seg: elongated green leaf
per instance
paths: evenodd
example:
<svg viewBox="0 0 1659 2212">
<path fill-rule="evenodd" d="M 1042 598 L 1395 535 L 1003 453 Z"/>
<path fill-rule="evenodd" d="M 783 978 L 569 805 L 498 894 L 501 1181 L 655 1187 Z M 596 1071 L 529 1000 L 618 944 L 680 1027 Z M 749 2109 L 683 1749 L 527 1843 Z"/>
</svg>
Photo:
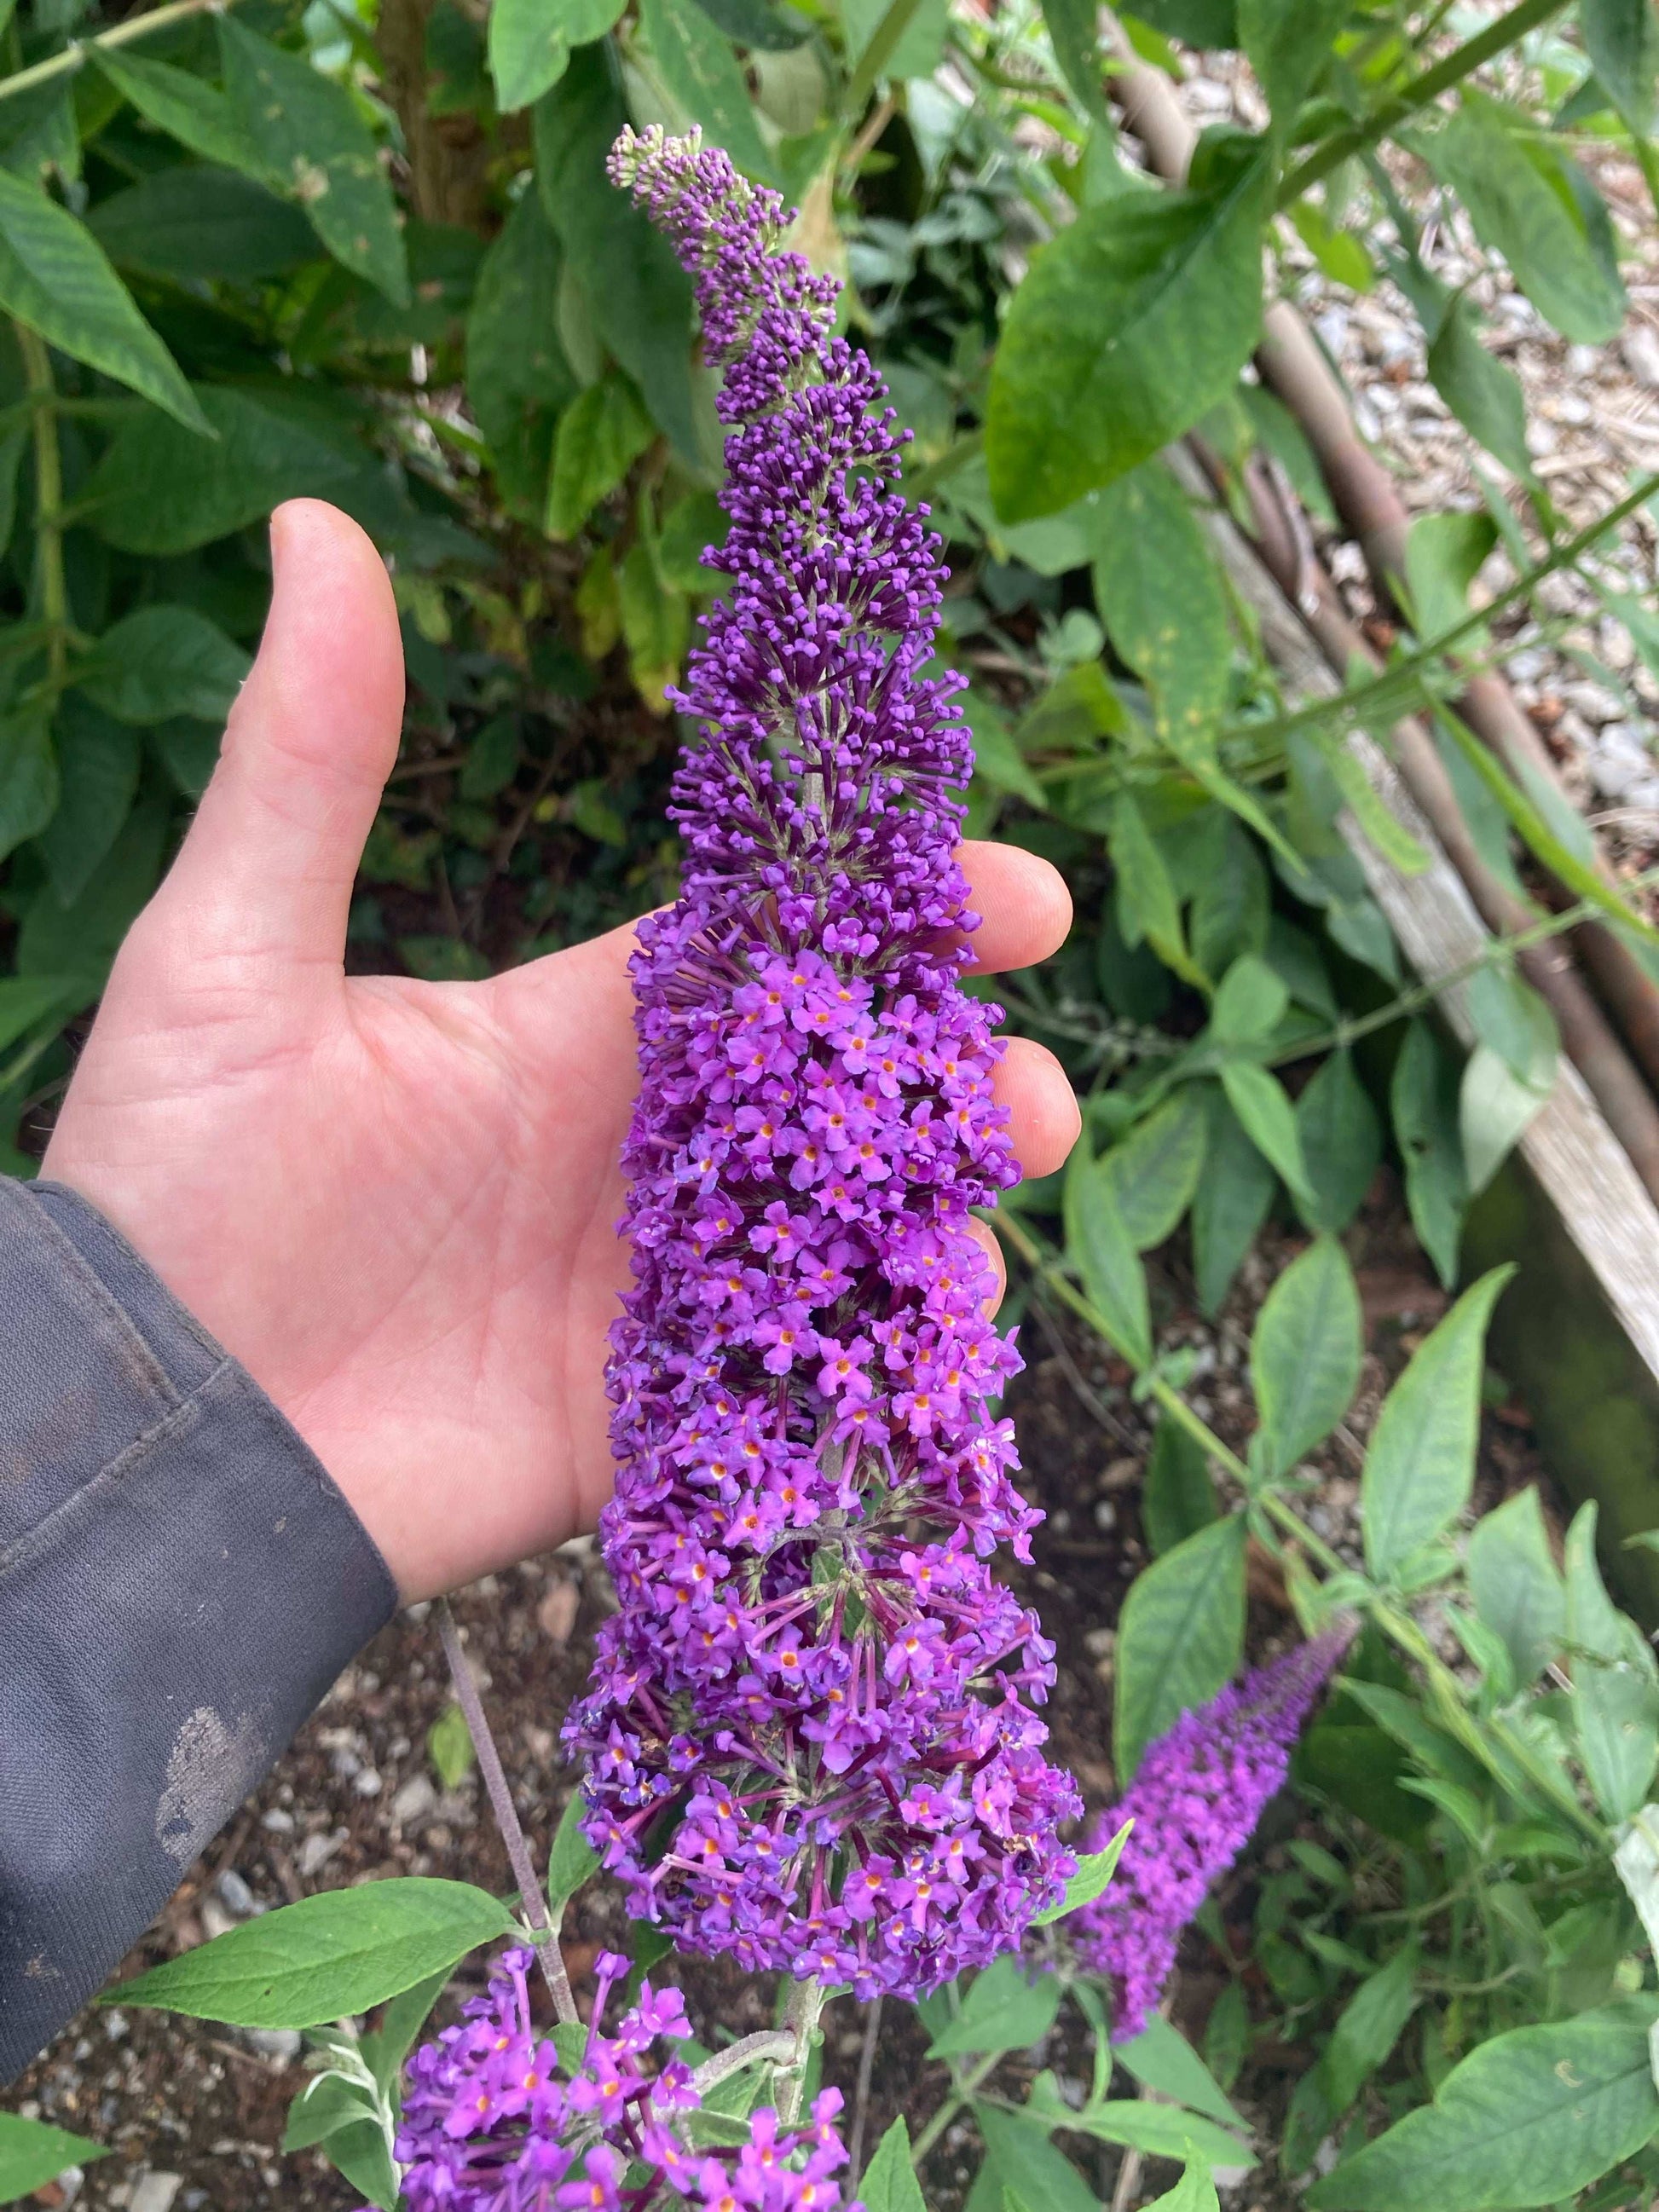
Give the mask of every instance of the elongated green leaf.
<svg viewBox="0 0 1659 2212">
<path fill-rule="evenodd" d="M 1066 1171 L 1063 1196 L 1067 1255 L 1081 1273 L 1085 1293 L 1106 1324 L 1115 1348 L 1139 1370 L 1150 1365 L 1152 1347 L 1146 1274 L 1119 1213 L 1102 1165 L 1091 1158 L 1086 1143 L 1075 1147 Z"/>
<path fill-rule="evenodd" d="M 1328 1435 L 1347 1410 L 1358 1384 L 1363 1350 L 1361 1310 L 1358 1290 L 1346 1253 L 1334 1238 L 1322 1237 L 1308 1248 L 1276 1281 L 1261 1310 L 1251 1344 L 1249 1370 L 1267 1444 L 1267 1464 L 1273 1475 L 1283 1474 Z"/>
<path fill-rule="evenodd" d="M 1198 2163 L 1188 2164 L 1176 2186 L 1149 2203 L 1145 2212 L 1219 2212 L 1219 2201 L 1216 2185 L 1206 2166 Z"/>
<path fill-rule="evenodd" d="M 1648 2038 L 1659 2006 L 1652 1998 L 1632 1998 L 1566 2021 L 1518 2029 L 1481 2044 L 1443 2081 L 1431 2106 L 1415 2110 L 1315 2184 L 1305 2200 L 1314 2212 L 1422 2212 L 1429 2205 L 1474 2212 L 1559 2204 L 1637 2151 L 1659 2126 L 1659 2099 L 1650 2070 Z"/>
<path fill-rule="evenodd" d="M 18 934 L 15 957 L 20 975 L 61 982 L 71 999 L 64 1012 L 76 1011 L 99 994 L 115 953 L 130 925 L 155 889 L 166 843 L 170 811 L 165 800 L 155 795 L 139 800 L 109 852 L 76 899 L 66 907 L 50 883 L 42 886 L 29 904 Z"/>
<path fill-rule="evenodd" d="M 676 0 L 642 0 L 641 12 L 654 57 L 668 90 L 713 143 L 723 149 L 739 169 L 763 182 L 776 183 L 776 167 L 760 134 L 744 76 L 731 42 L 698 8 L 676 4 Z"/>
<path fill-rule="evenodd" d="M 79 686 L 94 703 L 121 722 L 146 725 L 183 714 L 211 722 L 222 721 L 251 664 L 248 655 L 204 616 L 188 607 L 156 605 L 138 609 L 106 632 L 92 660 L 81 671 Z"/>
<path fill-rule="evenodd" d="M 563 261 L 562 251 L 538 197 L 526 193 L 513 210 L 483 263 L 466 328 L 466 382 L 468 396 L 495 462 L 497 483 L 509 509 L 541 527 L 544 521 L 555 414 L 574 398 L 580 387 L 561 344 L 556 319 Z"/>
<path fill-rule="evenodd" d="M 1179 903 L 1167 865 L 1136 801 L 1125 792 L 1114 803 L 1109 835 L 1109 850 L 1117 877 L 1115 896 L 1118 921 L 1125 943 L 1132 948 L 1146 940 L 1165 965 L 1189 981 L 1202 986 L 1206 981 L 1187 952 L 1181 921 Z"/>
<path fill-rule="evenodd" d="M 1407 1027 L 1392 1079 L 1390 1103 L 1395 1131 L 1405 1170 L 1407 1201 L 1413 1224 L 1443 1285 L 1449 1288 L 1456 1280 L 1459 1244 L 1469 1195 L 1458 1121 L 1459 1073 L 1455 1063 L 1427 1023 L 1414 1019 Z"/>
<path fill-rule="evenodd" d="M 223 94 L 194 74 L 169 64 L 94 42 L 86 50 L 104 75 L 141 114 L 207 161 L 264 179 L 266 165 Z"/>
<path fill-rule="evenodd" d="M 1350 13 L 1351 0 L 1237 0 L 1238 36 L 1268 101 L 1276 129 L 1286 131 L 1328 61 L 1334 40 Z"/>
<path fill-rule="evenodd" d="M 1103 1850 L 1081 1855 L 1077 1872 L 1068 1881 L 1061 1900 L 1033 1917 L 1031 1926 L 1047 1925 L 1097 1899 L 1109 1887 L 1125 1844 L 1134 1824 L 1132 1820 L 1124 1822 Z"/>
<path fill-rule="evenodd" d="M 400 2199 L 400 2176 L 386 2143 L 385 2131 L 378 2118 L 367 2118 L 332 2132 L 323 2145 L 325 2154 L 351 2186 L 380 2212 L 394 2212 Z"/>
<path fill-rule="evenodd" d="M 1407 1947 L 1361 1983 L 1341 2012 L 1318 2061 L 1321 2081 L 1333 2114 L 1346 2112 L 1364 2085 L 1389 2056 L 1417 2003 L 1417 1959 Z"/>
<path fill-rule="evenodd" d="M 1496 1051 L 1483 1043 L 1476 1048 L 1466 1064 L 1459 1096 L 1459 1133 L 1466 1174 L 1472 1194 L 1483 1190 L 1549 1098 L 1551 1084 L 1538 1085 L 1517 1075 Z"/>
<path fill-rule="evenodd" d="M 0 976 L 0 1052 L 50 1016 L 64 1016 L 74 1011 L 80 1002 L 72 981 L 62 976 Z"/>
<path fill-rule="evenodd" d="M 1373 1574 L 1382 1578 L 1447 1528 L 1466 1505 L 1472 1490 L 1486 1330 L 1495 1303 L 1514 1271 L 1507 1267 L 1492 1270 L 1466 1292 L 1419 1348 L 1386 1398 L 1372 1436 L 1362 1485 L 1362 1509 L 1366 1563 Z"/>
<path fill-rule="evenodd" d="M 32 708 L 0 716 L 0 860 L 17 846 L 47 828 L 59 801 L 60 781 L 49 724 L 43 708 Z"/>
<path fill-rule="evenodd" d="M 1428 350 L 1426 364 L 1430 380 L 1458 420 L 1486 450 L 1524 483 L 1534 476 L 1532 458 L 1526 441 L 1525 397 L 1516 374 L 1492 352 L 1480 337 L 1479 313 L 1467 295 L 1461 294 L 1449 302 Z"/>
<path fill-rule="evenodd" d="M 1246 1054 L 1266 1047 L 1290 1005 L 1288 988 L 1274 969 L 1257 954 L 1247 952 L 1236 958 L 1220 981 L 1212 1010 L 1211 1032 L 1216 1042 Z"/>
<path fill-rule="evenodd" d="M 155 2008 L 237 2025 L 268 2028 L 301 2028 L 367 2010 L 406 1990 L 488 1942 L 514 1934 L 516 1923 L 497 1899 L 467 1884 L 422 1877 L 403 1877 L 313 1896 L 244 1924 L 111 1990 L 108 2001 Z"/>
<path fill-rule="evenodd" d="M 1154 702 L 1157 733 L 1181 760 L 1213 759 L 1218 726 L 1229 693 L 1232 645 L 1226 594 L 1214 554 L 1185 494 L 1162 460 L 1154 458 L 1103 489 L 1092 512 L 1093 578 L 1097 607 L 1119 655 L 1143 677 Z"/>
<path fill-rule="evenodd" d="M 1312 1207 L 1317 1205 L 1304 1157 L 1295 1111 L 1281 1084 L 1268 1070 L 1247 1060 L 1229 1060 L 1219 1071 L 1221 1083 L 1234 1112 L 1253 1143 L 1299 1200 Z"/>
<path fill-rule="evenodd" d="M 654 428 L 629 379 L 613 374 L 584 390 L 560 416 L 556 436 L 547 514 L 548 534 L 562 539 L 574 535 L 599 501 L 620 485 L 632 463 L 651 441 Z"/>
<path fill-rule="evenodd" d="M 1103 124 L 1110 121 L 1109 109 L 1103 93 L 1097 9 L 1093 0 L 1042 0 L 1042 15 L 1055 58 L 1065 81 L 1085 109 Z"/>
<path fill-rule="evenodd" d="M 772 0 L 695 0 L 703 15 L 741 46 L 759 52 L 792 52 L 812 34 L 811 24 L 789 7 L 772 4 Z"/>
<path fill-rule="evenodd" d="M 904 2118 L 902 2114 L 892 2122 L 866 2166 L 855 2193 L 868 2212 L 927 2212 L 927 2205 L 913 2168 L 910 2142 Z"/>
<path fill-rule="evenodd" d="M 133 731 L 110 720 L 77 694 L 69 693 L 60 701 L 53 731 L 62 785 L 60 801 L 39 843 L 58 898 L 66 905 L 74 902 L 106 856 L 130 811 L 138 790 L 142 744 Z"/>
<path fill-rule="evenodd" d="M 1382 1145 L 1381 1126 L 1369 1095 L 1355 1071 L 1352 1054 L 1345 1047 L 1328 1054 L 1296 1100 L 1296 1121 L 1313 1199 L 1303 1210 L 1310 1227 L 1335 1234 L 1346 1229 L 1358 1212 L 1381 1162 Z"/>
<path fill-rule="evenodd" d="M 1008 521 L 1024 520 L 1070 506 L 1083 491 L 1128 471 L 1192 425 L 1229 386 L 1255 343 L 1261 319 L 1261 243 L 1272 171 L 1251 155 L 1219 161 L 1208 191 L 1122 194 L 1085 212 L 1043 250 L 1014 295 L 994 367 L 985 434 L 990 481 L 999 513 Z"/>
<path fill-rule="evenodd" d="M 1193 1199 L 1203 1164 L 1207 1127 L 1203 1093 L 1189 1084 L 1140 1121 L 1101 1161 L 1100 1170 L 1133 1247 L 1142 1253 L 1161 1243 L 1171 1234 Z"/>
<path fill-rule="evenodd" d="M 1581 0 L 1577 21 L 1595 77 L 1633 132 L 1650 133 L 1655 121 L 1655 85 L 1659 69 L 1659 19 L 1649 0 Z"/>
<path fill-rule="evenodd" d="M 1591 1502 L 1580 1509 L 1568 1531 L 1565 1549 L 1566 1642 L 1572 1673 L 1572 1708 L 1580 1747 L 1597 1802 L 1610 1821 L 1627 1820 L 1644 1804 L 1659 1759 L 1659 1673 L 1651 1648 L 1634 1623 L 1617 1610 L 1607 1595 L 1595 1556 L 1597 1507 Z"/>
<path fill-rule="evenodd" d="M 973 2052 L 986 2055 L 1029 2045 L 1048 2033 L 1057 2014 L 1060 1993 L 1059 1983 L 1049 1974 L 1030 1979 L 1018 1959 L 1006 1954 L 974 1978 L 960 2012 L 934 2039 L 928 2055 L 936 2057 Z"/>
<path fill-rule="evenodd" d="M 157 172 L 96 204 L 88 214 L 88 228 L 113 263 L 143 274 L 190 282 L 222 280 L 249 284 L 286 271 L 320 255 L 319 238 L 300 212 L 255 179 L 227 167 L 182 165 Z"/>
<path fill-rule="evenodd" d="M 534 103 L 553 87 L 568 66 L 572 44 L 571 17 L 606 15 L 590 35 L 598 38 L 609 29 L 621 9 L 571 7 L 558 0 L 497 0 L 489 14 L 488 56 L 498 106 L 503 113 L 514 112 Z"/>
<path fill-rule="evenodd" d="M 204 415 L 219 435 L 210 448 L 168 420 L 139 414 L 120 425 L 83 489 L 89 525 L 104 540 L 126 551 L 161 556 L 189 551 L 260 520 L 284 500 L 299 496 L 327 496 L 374 465 L 366 452 L 353 453 L 341 437 L 325 438 L 301 414 L 283 404 L 281 394 L 269 398 L 237 386 L 203 386 L 195 393 Z"/>
<path fill-rule="evenodd" d="M 1098 2197 L 1078 2170 L 1049 2140 L 1047 2123 L 990 2105 L 975 2104 L 973 2113 L 986 2144 L 988 2163 L 999 2187 L 1011 2189 L 1046 2212 L 1101 2212 Z"/>
<path fill-rule="evenodd" d="M 1480 1620 L 1501 1639 L 1509 1654 L 1516 1690 L 1527 1690 L 1561 1650 L 1566 1626 L 1566 1599 L 1562 1577 L 1553 1559 L 1536 1490 L 1530 1486 L 1480 1519 L 1471 1536 L 1466 1561 L 1469 1587 Z"/>
<path fill-rule="evenodd" d="M 1220 1309 L 1237 1269 L 1266 1217 L 1277 1183 L 1274 1173 L 1251 1140 L 1219 1085 L 1206 1085 L 1209 1127 L 1205 1169 L 1194 1203 L 1192 1222 L 1194 1267 L 1201 1309 L 1212 1317 Z"/>
<path fill-rule="evenodd" d="M 103 2148 L 88 2140 L 40 2122 L 0 2112 L 0 2203 L 9 2203 L 28 2196 L 71 2166 L 84 2166 L 107 2154 Z"/>
<path fill-rule="evenodd" d="M 173 356 L 143 318 L 90 231 L 34 185 L 0 170 L 0 307 L 64 352 L 132 388 L 194 429 L 206 434 L 210 428 Z"/>
<path fill-rule="evenodd" d="M 1116 1662 L 1113 1757 L 1121 1784 L 1130 1782 L 1147 1745 L 1173 1725 L 1182 1713 L 1208 1702 L 1237 1671 L 1243 1656 L 1246 1525 L 1236 1514 L 1201 1529 L 1150 1565 L 1133 1583 L 1120 1618 Z"/>
<path fill-rule="evenodd" d="M 580 1826 L 586 1808 L 581 1790 L 575 1790 L 562 1814 L 550 1851 L 547 1881 L 549 1910 L 554 1927 L 557 1929 L 566 1905 L 599 1869 L 600 1860 Z"/>
<path fill-rule="evenodd" d="M 1141 2100 L 1119 2100 L 1088 2107 L 1063 2124 L 1100 2140 L 1139 2151 L 1145 2155 L 1177 2160 L 1198 2160 L 1212 2169 L 1228 2170 L 1250 2166 L 1254 2162 L 1246 2142 L 1204 2116 Z"/>
<path fill-rule="evenodd" d="M 1249 2134 L 1249 2124 L 1231 2103 L 1209 2069 L 1179 2030 L 1161 2015 L 1153 2014 L 1140 2035 L 1115 2045 L 1114 2056 L 1144 2086 L 1243 2135 Z"/>
<path fill-rule="evenodd" d="M 1141 1500 L 1142 1522 L 1148 1545 L 1155 1558 L 1172 1549 L 1187 1537 L 1218 1518 L 1222 1510 L 1203 1446 L 1165 1410 L 1161 1410 L 1146 1467 Z"/>
<path fill-rule="evenodd" d="M 217 27 L 228 95 L 236 120 L 255 148 L 263 166 L 301 205 L 325 246 L 342 264 L 403 307 L 410 297 L 404 247 L 390 183 L 380 166 L 375 143 L 349 92 L 303 58 L 261 38 L 229 15 L 220 15 Z"/>
<path fill-rule="evenodd" d="M 1462 199 L 1480 241 L 1503 255 L 1537 310 L 1565 337 L 1580 343 L 1602 343 L 1614 336 L 1624 317 L 1626 296 L 1611 252 L 1592 216 L 1593 187 L 1562 152 L 1529 133 L 1529 129 L 1492 99 L 1466 87 L 1460 107 L 1443 129 L 1419 143 L 1437 173 Z"/>
</svg>

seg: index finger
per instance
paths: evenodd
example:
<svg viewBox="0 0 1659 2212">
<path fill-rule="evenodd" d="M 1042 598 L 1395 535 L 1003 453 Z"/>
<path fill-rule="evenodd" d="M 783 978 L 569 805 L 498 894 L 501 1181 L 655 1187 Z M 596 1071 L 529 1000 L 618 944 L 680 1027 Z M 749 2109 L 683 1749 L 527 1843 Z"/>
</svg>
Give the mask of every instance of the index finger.
<svg viewBox="0 0 1659 2212">
<path fill-rule="evenodd" d="M 981 926 L 969 939 L 975 970 L 998 972 L 1033 965 L 1059 950 L 1071 927 L 1073 906 L 1063 877 L 1050 862 L 1017 846 L 972 840 L 959 848 L 957 856 L 969 882 L 970 909 L 981 916 Z"/>
</svg>

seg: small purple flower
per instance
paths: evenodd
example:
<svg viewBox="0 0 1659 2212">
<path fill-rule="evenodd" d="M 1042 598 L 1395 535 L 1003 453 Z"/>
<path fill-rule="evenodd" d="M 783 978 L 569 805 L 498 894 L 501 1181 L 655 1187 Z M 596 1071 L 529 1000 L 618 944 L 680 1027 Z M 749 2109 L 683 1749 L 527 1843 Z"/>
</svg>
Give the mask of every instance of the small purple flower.
<svg viewBox="0 0 1659 2212">
<path fill-rule="evenodd" d="M 743 1965 L 915 1996 L 1015 1946 L 1075 1866 L 1056 1830 L 1079 1809 L 1073 1784 L 1041 1756 L 1053 1650 L 986 1565 L 1000 1542 L 1026 1559 L 1036 1513 L 1014 1486 L 1012 1432 L 987 1412 L 1019 1361 L 985 1316 L 994 1279 L 969 1217 L 1018 1178 L 993 1085 L 995 1014 L 960 988 L 974 917 L 955 854 L 972 754 L 952 676 L 931 674 L 943 578 L 939 541 L 893 487 L 902 442 L 874 368 L 831 330 L 836 284 L 780 247 L 783 203 L 738 177 L 725 155 L 655 131 L 618 141 L 611 170 L 674 240 L 697 286 L 707 360 L 723 369 L 731 532 L 718 560 L 732 583 L 709 611 L 678 706 L 694 726 L 673 788 L 687 858 L 680 902 L 642 923 L 634 971 L 642 1088 L 624 1152 L 634 1277 L 607 1369 L 618 1479 L 600 1531 L 621 1606 L 602 1632 L 594 1688 L 566 1727 L 587 1763 L 586 1829 L 642 1917 L 690 1949 L 733 1954 Z"/>
<path fill-rule="evenodd" d="M 597 1963 L 598 1996 L 580 2064 L 572 2069 L 532 2025 L 527 1985 L 533 1954 L 518 1948 L 499 1959 L 486 1995 L 469 2002 L 460 2021 L 416 2051 L 407 2068 L 403 2124 L 396 2146 L 409 2212 L 838 2212 L 843 2201 L 836 2177 L 848 2159 L 835 2124 L 842 2100 L 828 2090 L 813 2103 L 810 2124 L 782 2129 L 769 2108 L 751 2115 L 748 2141 L 729 2148 L 693 2145 L 682 2119 L 701 2103 L 690 2069 L 674 2059 L 655 2069 L 643 2063 L 655 2038 L 683 2039 L 690 2033 L 679 1991 L 642 1985 L 638 2002 L 609 2035 L 599 2028 L 608 1992 L 630 1972 L 625 1958 L 603 1954 Z"/>
<path fill-rule="evenodd" d="M 1180 1936 L 1201 1907 L 1212 1884 L 1237 1859 L 1287 1774 L 1291 1753 L 1313 1705 L 1349 1645 L 1349 1631 L 1330 1631 L 1228 1686 L 1209 1705 L 1188 1713 L 1146 1749 L 1130 1789 L 1097 1823 L 1090 1849 L 1100 1850 L 1127 1820 L 1134 1821 L 1109 1887 L 1066 1921 L 1080 1963 L 1111 1982 L 1115 1995 L 1114 2041 L 1129 2040 L 1142 2032 L 1173 1966 Z"/>
</svg>

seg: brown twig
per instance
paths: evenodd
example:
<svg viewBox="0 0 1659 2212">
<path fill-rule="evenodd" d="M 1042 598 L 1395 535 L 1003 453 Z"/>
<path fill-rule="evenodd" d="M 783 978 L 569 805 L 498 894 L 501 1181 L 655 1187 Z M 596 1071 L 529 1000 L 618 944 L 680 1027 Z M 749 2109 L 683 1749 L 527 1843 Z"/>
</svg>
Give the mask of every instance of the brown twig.
<svg viewBox="0 0 1659 2212">
<path fill-rule="evenodd" d="M 855 2087 L 852 2122 L 848 2139 L 849 2158 L 848 2173 L 855 2179 L 862 2172 L 862 2155 L 870 2096 L 884 2002 L 879 1992 L 868 2004 Z"/>
<path fill-rule="evenodd" d="M 532 1943 L 562 2023 L 578 2023 L 580 2016 L 538 1877 L 536 1873 L 495 1742 L 447 1598 L 439 1598 L 434 1610 L 441 1643 L 457 1698 L 467 1725 L 492 1808 L 532 1933 Z"/>
</svg>

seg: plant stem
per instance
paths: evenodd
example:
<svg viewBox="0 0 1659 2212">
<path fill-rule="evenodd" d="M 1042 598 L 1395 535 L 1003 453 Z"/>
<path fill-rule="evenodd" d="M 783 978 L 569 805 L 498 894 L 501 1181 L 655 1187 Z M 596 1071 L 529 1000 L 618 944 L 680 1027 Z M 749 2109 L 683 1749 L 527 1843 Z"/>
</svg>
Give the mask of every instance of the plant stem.
<svg viewBox="0 0 1659 2212">
<path fill-rule="evenodd" d="M 793 2056 L 778 2072 L 776 2111 L 781 2125 L 793 2125 L 799 2117 L 804 2096 L 805 2078 L 827 1994 L 816 1977 L 793 1984 L 785 2007 L 783 2029 L 792 2039 Z"/>
<path fill-rule="evenodd" d="M 21 322 L 14 323 L 32 404 L 35 465 L 35 568 L 39 611 L 48 633 L 48 664 L 53 695 L 61 690 L 66 661 L 69 609 L 64 550 L 63 472 L 55 411 L 56 391 L 47 344 L 38 333 Z"/>
<path fill-rule="evenodd" d="M 1363 121 L 1317 145 L 1280 183 L 1276 205 L 1285 208 L 1341 162 L 1376 143 L 1401 124 L 1563 9 L 1566 0 L 1522 0 L 1515 6 L 1431 67 L 1419 73 Z"/>
<path fill-rule="evenodd" d="M 435 1609 L 441 1639 L 457 1698 L 467 1725 L 495 1819 L 532 1932 L 532 1943 L 562 2023 L 579 2023 L 580 2016 L 543 1892 L 512 1797 L 504 1769 L 447 1597 L 439 1599 Z"/>
<path fill-rule="evenodd" d="M 981 2060 L 974 2069 L 954 2082 L 950 2094 L 923 2130 L 912 2148 L 911 2160 L 913 2167 L 918 2169 L 952 2119 L 1000 2062 L 1002 2054 L 995 2054 Z"/>
<path fill-rule="evenodd" d="M 58 53 L 0 80 L 0 100 L 63 75 L 76 72 L 83 65 L 88 53 L 100 48 L 115 48 L 168 25 L 204 13 L 224 11 L 234 0 L 168 0 L 168 4 L 131 17 L 91 40 L 72 41 Z"/>
<path fill-rule="evenodd" d="M 700 2094 L 703 2094 L 752 2063 L 769 2059 L 781 2066 L 788 2064 L 795 2057 L 797 2046 L 794 2036 L 784 2028 L 758 2032 L 735 2042 L 719 2051 L 696 2069 L 692 2078 Z"/>
<path fill-rule="evenodd" d="M 848 2174 L 855 2180 L 861 2172 L 863 2148 L 868 2114 L 868 2105 L 884 1999 L 879 1992 L 868 2004 L 856 2081 L 852 2124 L 848 2139 Z"/>
</svg>

